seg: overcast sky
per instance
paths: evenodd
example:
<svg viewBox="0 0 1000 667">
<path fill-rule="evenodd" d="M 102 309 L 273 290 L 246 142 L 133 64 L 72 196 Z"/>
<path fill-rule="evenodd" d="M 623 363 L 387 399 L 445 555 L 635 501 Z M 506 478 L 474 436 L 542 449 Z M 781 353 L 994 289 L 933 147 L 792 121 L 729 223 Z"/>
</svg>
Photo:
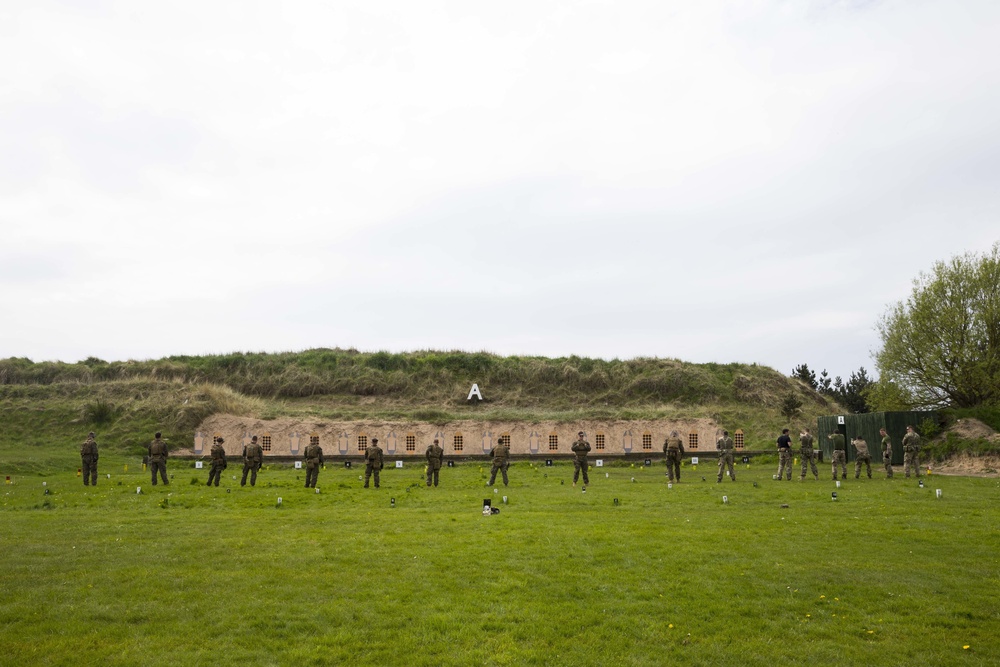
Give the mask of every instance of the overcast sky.
<svg viewBox="0 0 1000 667">
<path fill-rule="evenodd" d="M 372 350 L 458 349 L 551 356 L 672 357 L 698 362 L 759 362 L 788 373 L 800 362 L 847 377 L 879 344 L 873 325 L 889 303 L 906 298 L 914 276 L 956 253 L 986 251 L 1000 236 L 1000 4 L 994 0 L 928 1 L 505 1 L 146 2 L 5 0 L 0 11 L 0 355 L 75 361 L 91 355 L 111 360 L 239 351 L 283 351 L 336 346 Z"/>
</svg>

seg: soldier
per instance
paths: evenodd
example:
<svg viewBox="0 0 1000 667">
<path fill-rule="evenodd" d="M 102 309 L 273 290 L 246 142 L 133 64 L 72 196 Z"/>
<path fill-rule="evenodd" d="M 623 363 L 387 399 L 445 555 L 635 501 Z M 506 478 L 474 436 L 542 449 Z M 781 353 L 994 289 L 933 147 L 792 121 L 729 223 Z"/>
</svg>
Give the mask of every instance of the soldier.
<svg viewBox="0 0 1000 667">
<path fill-rule="evenodd" d="M 92 484 L 96 487 L 97 481 L 97 465 L 99 454 L 94 432 L 90 432 L 86 440 L 81 446 L 81 450 L 83 481 L 85 486 Z"/>
<path fill-rule="evenodd" d="M 211 456 L 211 463 L 210 476 L 207 485 L 211 486 L 214 478 L 214 484 L 217 488 L 221 479 L 221 472 L 227 468 L 227 461 L 224 446 L 224 438 L 219 437 L 212 446 L 210 454 Z"/>
<path fill-rule="evenodd" d="M 891 438 L 887 433 L 885 428 L 881 428 L 880 431 L 882 438 L 881 442 L 883 450 L 883 461 L 887 479 L 891 479 L 893 476 L 892 459 L 892 442 Z"/>
<path fill-rule="evenodd" d="M 585 486 L 589 484 L 588 471 L 589 466 L 587 456 L 591 449 L 590 443 L 585 440 L 585 433 L 581 430 L 578 434 L 578 440 L 572 444 L 571 449 L 574 454 L 574 467 L 573 486 L 575 487 L 582 469 L 583 482 Z"/>
<path fill-rule="evenodd" d="M 728 431 L 723 430 L 723 437 L 717 441 L 717 450 L 719 450 L 719 467 L 717 483 L 721 483 L 725 467 L 728 465 L 728 469 L 731 480 L 735 482 L 735 478 L 733 452 L 733 441 L 729 436 Z"/>
<path fill-rule="evenodd" d="M 862 436 L 857 436 L 851 441 L 856 450 L 855 479 L 859 479 L 863 462 L 867 467 L 867 475 L 870 480 L 872 476 L 871 469 L 871 457 L 868 449 L 868 445 Z"/>
<path fill-rule="evenodd" d="M 818 471 L 816 463 L 816 457 L 813 445 L 814 439 L 809 430 L 805 429 L 800 434 L 800 455 L 802 459 L 801 472 L 800 481 L 804 481 L 810 464 L 814 476 L 818 481 Z"/>
<path fill-rule="evenodd" d="M 374 474 L 375 489 L 380 487 L 380 472 L 383 468 L 384 464 L 382 449 L 378 446 L 378 438 L 372 438 L 371 443 L 366 450 L 365 457 L 366 465 L 364 483 L 364 488 L 369 488 L 369 478 Z"/>
<path fill-rule="evenodd" d="M 159 470 L 162 480 L 165 485 L 169 484 L 166 472 L 166 460 L 168 456 L 168 450 L 166 444 L 161 440 L 162 436 L 160 432 L 156 432 L 153 440 L 148 447 L 148 455 L 152 476 L 152 485 L 157 485 L 157 470 Z"/>
<path fill-rule="evenodd" d="M 440 447 L 438 439 L 434 439 L 432 445 L 428 447 L 425 453 L 427 460 L 426 483 L 429 488 L 433 482 L 433 486 L 438 486 L 439 478 L 439 472 L 442 466 L 444 450 Z"/>
<path fill-rule="evenodd" d="M 842 469 L 842 479 L 846 479 L 846 461 L 845 440 L 844 435 L 838 432 L 835 432 L 828 435 L 828 439 L 832 441 L 834 448 L 832 458 L 832 469 L 833 479 L 837 480 L 837 468 L 839 463 Z"/>
<path fill-rule="evenodd" d="M 781 481 L 786 468 L 787 470 L 787 480 L 791 481 L 793 458 L 791 452 L 791 439 L 789 435 L 789 429 L 785 428 L 777 440 L 777 445 L 779 456 L 779 466 L 776 480 Z"/>
<path fill-rule="evenodd" d="M 304 454 L 306 470 L 306 477 L 305 488 L 315 488 L 318 478 L 320 467 L 324 462 L 323 451 L 318 442 L 312 443 L 306 447 Z"/>
<path fill-rule="evenodd" d="M 492 459 L 491 476 L 487 486 L 493 486 L 496 478 L 497 472 L 501 472 L 504 485 L 508 486 L 509 447 L 502 438 L 495 447 L 489 452 Z"/>
<path fill-rule="evenodd" d="M 663 447 L 667 469 L 668 478 L 670 482 L 680 481 L 680 465 L 684 450 L 682 441 L 679 437 L 677 430 L 671 432 L 669 437 L 665 439 Z"/>
<path fill-rule="evenodd" d="M 244 465 L 241 482 L 241 487 L 246 485 L 248 473 L 250 473 L 250 483 L 252 487 L 255 486 L 258 471 L 262 465 L 263 455 L 263 451 L 261 445 L 257 442 L 259 438 L 255 435 L 251 437 L 251 443 L 244 447 L 243 455 Z"/>
<path fill-rule="evenodd" d="M 921 478 L 919 464 L 919 450 L 921 442 L 920 437 L 914 429 L 912 425 L 907 425 L 905 434 L 902 441 L 904 452 L 904 473 L 906 478 L 910 477 L 911 466 L 914 471 L 917 478 Z"/>
</svg>

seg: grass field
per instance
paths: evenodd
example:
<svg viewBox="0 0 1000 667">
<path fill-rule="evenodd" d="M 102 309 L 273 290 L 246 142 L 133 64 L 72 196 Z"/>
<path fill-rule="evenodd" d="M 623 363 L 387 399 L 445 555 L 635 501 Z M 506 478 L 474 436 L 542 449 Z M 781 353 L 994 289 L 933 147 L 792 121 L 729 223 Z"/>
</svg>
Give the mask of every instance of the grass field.
<svg viewBox="0 0 1000 667">
<path fill-rule="evenodd" d="M 319 495 L 302 487 L 304 471 L 278 467 L 262 471 L 256 487 L 240 487 L 232 464 L 220 488 L 203 486 L 209 472 L 172 460 L 172 485 L 152 487 L 137 460 L 102 456 L 99 487 L 84 487 L 75 473 L 31 471 L 4 487 L 0 518 L 0 665 L 768 665 L 1000 665 L 999 480 L 931 476 L 923 489 L 913 480 L 849 479 L 836 490 L 825 466 L 820 481 L 774 482 L 772 466 L 737 467 L 738 482 L 715 483 L 714 466 L 685 467 L 683 482 L 668 490 L 663 466 L 593 468 L 587 492 L 571 486 L 572 466 L 536 467 L 521 461 L 511 466 L 511 487 L 485 488 L 486 467 L 472 462 L 442 471 L 442 487 L 425 488 L 421 468 L 386 469 L 381 490 L 362 489 L 358 470 L 330 466 L 319 475 Z M 500 515 L 481 516 L 482 498 L 493 497 Z"/>
</svg>

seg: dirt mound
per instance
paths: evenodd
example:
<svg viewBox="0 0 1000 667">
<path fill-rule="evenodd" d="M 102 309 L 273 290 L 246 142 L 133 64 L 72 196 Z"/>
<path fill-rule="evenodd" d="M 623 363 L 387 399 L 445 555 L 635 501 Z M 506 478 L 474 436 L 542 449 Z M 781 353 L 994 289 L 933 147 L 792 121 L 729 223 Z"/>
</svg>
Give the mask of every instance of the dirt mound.
<svg viewBox="0 0 1000 667">
<path fill-rule="evenodd" d="M 972 418 L 958 419 L 954 424 L 945 431 L 945 434 L 952 433 L 962 439 L 974 440 L 983 439 L 994 441 L 1000 440 L 1000 435 L 989 426 L 979 420 Z"/>
</svg>

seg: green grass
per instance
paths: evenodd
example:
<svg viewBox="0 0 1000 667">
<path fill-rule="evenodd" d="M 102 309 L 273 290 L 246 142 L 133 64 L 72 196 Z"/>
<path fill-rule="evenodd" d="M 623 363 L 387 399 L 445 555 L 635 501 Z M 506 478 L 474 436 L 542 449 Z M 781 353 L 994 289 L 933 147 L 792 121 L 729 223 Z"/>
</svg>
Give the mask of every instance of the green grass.
<svg viewBox="0 0 1000 667">
<path fill-rule="evenodd" d="M 571 487 L 572 466 L 536 467 L 521 461 L 511 466 L 511 487 L 496 492 L 483 486 L 489 468 L 471 462 L 441 471 L 442 487 L 427 490 L 418 466 L 385 470 L 382 490 L 362 489 L 357 470 L 330 466 L 319 476 L 320 495 L 301 487 L 303 472 L 277 466 L 261 472 L 256 488 L 240 488 L 231 464 L 221 488 L 206 488 L 207 471 L 171 461 L 172 485 L 152 487 L 135 458 L 102 454 L 100 486 L 85 488 L 72 472 L 28 471 L 3 488 L 0 525 L 3 603 L 0 607 L 1 665 L 328 665 L 818 665 L 994 665 L 1000 663 L 1000 621 L 995 592 L 1000 581 L 998 480 L 931 476 L 923 490 L 911 479 L 846 481 L 838 491 L 830 481 L 773 482 L 773 466 L 737 467 L 738 482 L 714 483 L 715 466 L 684 467 L 684 481 L 668 490 L 661 466 L 593 468 L 587 493 Z M 483 497 L 494 498 L 503 511 L 488 518 L 479 513 Z"/>
</svg>

